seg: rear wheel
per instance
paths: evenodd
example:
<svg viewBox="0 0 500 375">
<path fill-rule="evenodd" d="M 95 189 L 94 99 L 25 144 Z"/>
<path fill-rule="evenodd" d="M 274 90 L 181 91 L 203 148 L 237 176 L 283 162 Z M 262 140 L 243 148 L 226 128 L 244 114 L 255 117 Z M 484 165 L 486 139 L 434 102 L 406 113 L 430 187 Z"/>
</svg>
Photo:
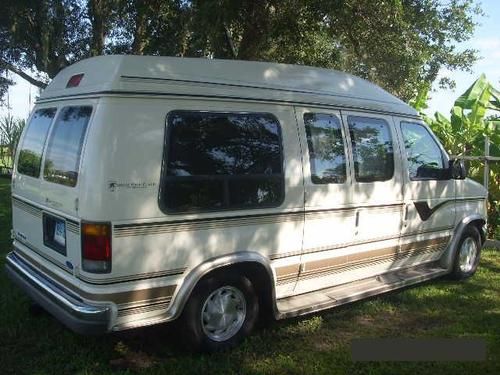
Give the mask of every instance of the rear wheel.
<svg viewBox="0 0 500 375">
<path fill-rule="evenodd" d="M 476 271 L 480 260 L 481 244 L 481 238 L 479 232 L 476 227 L 468 225 L 464 231 L 458 245 L 455 257 L 454 266 L 451 276 L 456 279 L 464 279 L 473 275 Z"/>
<path fill-rule="evenodd" d="M 234 274 L 229 274 L 222 277 L 213 277 L 202 280 L 195 289 L 185 307 L 182 318 L 182 335 L 189 349 L 206 351 L 211 352 L 224 350 L 233 347 L 252 331 L 256 323 L 259 311 L 259 304 L 252 283 L 245 277 Z"/>
</svg>

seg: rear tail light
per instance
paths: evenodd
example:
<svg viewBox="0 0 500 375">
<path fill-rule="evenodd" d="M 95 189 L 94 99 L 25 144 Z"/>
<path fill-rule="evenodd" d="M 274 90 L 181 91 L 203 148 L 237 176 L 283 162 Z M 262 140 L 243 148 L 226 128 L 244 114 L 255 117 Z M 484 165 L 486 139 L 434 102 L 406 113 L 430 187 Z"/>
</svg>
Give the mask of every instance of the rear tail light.
<svg viewBox="0 0 500 375">
<path fill-rule="evenodd" d="M 112 254 L 111 239 L 111 225 L 108 223 L 82 223 L 81 229 L 82 241 L 82 269 L 87 272 L 96 273 L 107 273 L 111 272 L 111 258 Z"/>
</svg>

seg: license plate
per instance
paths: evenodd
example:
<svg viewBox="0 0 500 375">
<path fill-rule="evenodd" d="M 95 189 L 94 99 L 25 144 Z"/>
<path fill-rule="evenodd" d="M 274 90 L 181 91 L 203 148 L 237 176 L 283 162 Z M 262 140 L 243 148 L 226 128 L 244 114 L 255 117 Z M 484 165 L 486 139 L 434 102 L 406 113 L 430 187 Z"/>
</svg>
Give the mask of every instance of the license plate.
<svg viewBox="0 0 500 375">
<path fill-rule="evenodd" d="M 55 224 L 53 238 L 54 242 L 64 247 L 65 247 L 66 243 L 65 233 L 66 235 L 65 227 L 65 223 L 61 221 L 57 221 Z"/>
</svg>

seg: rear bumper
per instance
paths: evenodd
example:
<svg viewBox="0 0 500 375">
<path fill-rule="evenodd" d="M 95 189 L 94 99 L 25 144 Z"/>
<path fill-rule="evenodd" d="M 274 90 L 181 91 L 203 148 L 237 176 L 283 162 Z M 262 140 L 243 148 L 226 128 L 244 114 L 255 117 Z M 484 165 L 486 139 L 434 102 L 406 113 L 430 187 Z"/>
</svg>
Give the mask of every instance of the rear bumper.
<svg viewBox="0 0 500 375">
<path fill-rule="evenodd" d="M 40 272 L 31 266 L 14 252 L 10 252 L 6 258 L 6 271 L 11 280 L 27 293 L 33 300 L 54 316 L 65 325 L 72 330 L 81 334 L 100 334 L 108 331 L 111 313 L 110 307 L 102 305 L 97 306 L 89 304 L 85 302 L 75 294 Z"/>
</svg>

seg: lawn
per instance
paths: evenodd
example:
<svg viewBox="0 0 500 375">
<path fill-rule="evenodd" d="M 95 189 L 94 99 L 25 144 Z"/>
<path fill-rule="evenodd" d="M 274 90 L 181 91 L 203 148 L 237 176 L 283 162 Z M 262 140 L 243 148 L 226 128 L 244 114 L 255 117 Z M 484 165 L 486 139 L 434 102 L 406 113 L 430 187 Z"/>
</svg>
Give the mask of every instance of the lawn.
<svg viewBox="0 0 500 375">
<path fill-rule="evenodd" d="M 7 280 L 4 272 L 0 272 L 0 370 L 2 374 L 86 374 L 131 372 L 173 374 L 183 373 L 294 374 L 322 373 L 327 374 L 500 374 L 500 251 L 485 249 L 479 271 L 473 278 L 463 283 L 440 279 L 398 292 L 298 319 L 274 322 L 259 330 L 239 347 L 231 352 L 208 356 L 186 354 L 178 349 L 177 336 L 182 333 L 173 325 L 166 325 L 98 337 L 84 337 L 73 334 L 48 315 L 35 316 L 29 313 L 29 300 Z M 355 363 L 350 360 L 350 341 L 360 337 L 408 337 L 417 338 L 444 337 L 448 338 L 465 337 L 485 338 L 488 348 L 488 360 L 483 362 L 379 362 Z M 3 268 L 5 254 L 9 251 L 10 211 L 9 180 L 0 179 L 0 267 Z"/>
</svg>

